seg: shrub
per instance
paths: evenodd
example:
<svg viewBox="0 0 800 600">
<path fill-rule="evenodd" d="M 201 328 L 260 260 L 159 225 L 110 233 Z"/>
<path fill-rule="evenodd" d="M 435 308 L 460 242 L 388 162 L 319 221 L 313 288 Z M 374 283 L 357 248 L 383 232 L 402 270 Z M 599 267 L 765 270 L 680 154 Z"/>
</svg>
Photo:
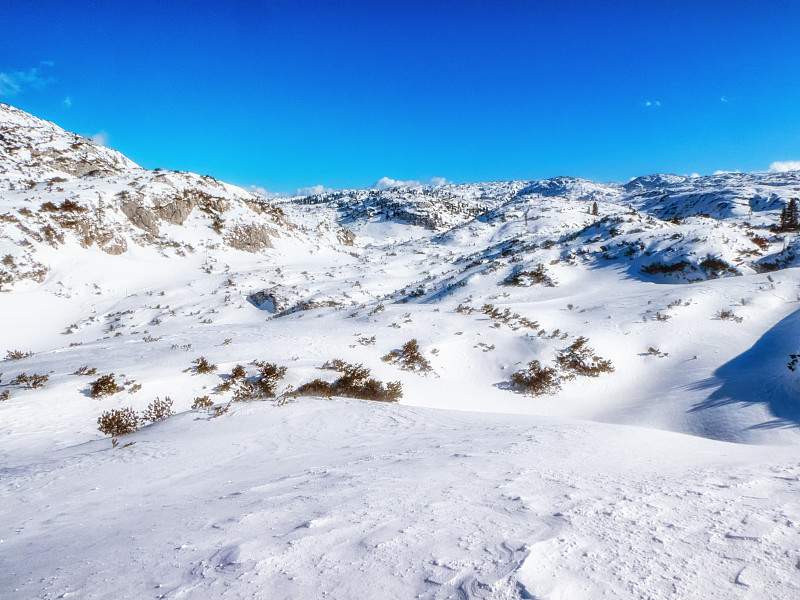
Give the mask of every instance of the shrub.
<svg viewBox="0 0 800 600">
<path fill-rule="evenodd" d="M 115 394 L 124 390 L 124 388 L 118 385 L 115 380 L 114 373 L 112 373 L 99 377 L 98 379 L 90 384 L 90 396 L 93 398 L 99 398 Z"/>
<path fill-rule="evenodd" d="M 229 402 L 223 406 L 214 406 L 210 407 L 209 411 L 212 415 L 212 418 L 220 417 L 222 415 L 226 413 L 230 410 L 231 402 Z"/>
<path fill-rule="evenodd" d="M 335 394 L 335 389 L 334 385 L 330 383 L 317 378 L 300 386 L 296 391 L 297 395 L 308 396 L 315 396 L 330 397 Z"/>
<path fill-rule="evenodd" d="M 262 397 L 274 397 L 277 385 L 285 376 L 287 369 L 286 367 L 278 367 L 276 364 L 263 361 L 253 361 L 251 364 L 259 368 L 259 374 L 252 382 Z"/>
<path fill-rule="evenodd" d="M 175 414 L 172 410 L 172 401 L 167 395 L 163 401 L 157 397 L 154 401 L 150 403 L 142 414 L 142 420 L 151 422 L 152 423 L 165 419 Z"/>
<path fill-rule="evenodd" d="M 210 408 L 213 404 L 213 403 L 208 396 L 202 396 L 200 397 L 196 397 L 191 407 L 193 410 L 206 409 Z"/>
<path fill-rule="evenodd" d="M 385 385 L 378 380 L 369 377 L 371 371 L 361 364 L 351 364 L 337 359 L 325 363 L 330 369 L 332 364 L 336 364 L 336 369 L 343 374 L 334 382 L 330 383 L 317 379 L 302 385 L 294 392 L 298 396 L 322 396 L 326 397 L 339 396 L 387 402 L 397 402 L 402 396 L 402 386 L 400 382 L 390 382 Z"/>
<path fill-rule="evenodd" d="M 71 374 L 73 375 L 90 376 L 95 375 L 97 371 L 96 368 L 88 368 L 88 366 L 83 366 L 78 369 Z"/>
<path fill-rule="evenodd" d="M 20 360 L 29 357 L 33 355 L 32 351 L 25 352 L 18 350 L 9 350 L 6 355 L 5 360 Z"/>
<path fill-rule="evenodd" d="M 125 408 L 106 411 L 98 418 L 97 422 L 99 426 L 98 428 L 103 434 L 115 437 L 132 433 L 138 430 L 138 417 L 132 408 L 126 406 Z"/>
<path fill-rule="evenodd" d="M 601 358 L 594 354 L 594 350 L 587 346 L 588 339 L 581 336 L 574 341 L 569 347 L 559 352 L 556 361 L 561 370 L 565 371 L 564 378 L 569 379 L 579 375 L 581 376 L 596 377 L 605 372 L 613 372 L 614 369 L 609 360 Z"/>
<path fill-rule="evenodd" d="M 555 283 L 547 274 L 544 265 L 540 263 L 532 270 L 527 270 L 515 269 L 509 277 L 504 280 L 504 285 L 523 286 L 531 286 L 535 284 L 539 284 L 548 287 L 555 287 Z"/>
<path fill-rule="evenodd" d="M 4 390 L 0 395 L 0 401 L 5 401 L 9 399 L 10 397 L 10 391 L 8 390 Z"/>
<path fill-rule="evenodd" d="M 383 361 L 398 365 L 401 369 L 406 370 L 425 373 L 432 370 L 430 362 L 421 354 L 418 343 L 416 339 L 412 339 L 404 344 L 400 350 L 394 350 L 382 358 Z"/>
<path fill-rule="evenodd" d="M 743 318 L 738 316 L 731 310 L 723 309 L 718 312 L 716 316 L 722 320 L 733 320 L 734 322 L 741 323 L 743 320 Z"/>
<path fill-rule="evenodd" d="M 721 259 L 707 255 L 705 259 L 700 264 L 712 277 L 716 277 L 722 274 L 728 273 L 729 274 L 738 274 L 738 272 L 735 268 L 725 261 Z"/>
<path fill-rule="evenodd" d="M 233 381 L 244 379 L 246 376 L 246 370 L 243 365 L 237 364 L 232 370 L 230 375 L 230 379 L 235 380 Z"/>
<path fill-rule="evenodd" d="M 200 374 L 214 373 L 217 369 L 217 366 L 212 364 L 208 362 L 206 358 L 201 356 L 200 358 L 194 360 L 193 363 L 195 366 L 195 373 Z"/>
<path fill-rule="evenodd" d="M 642 272 L 649 274 L 669 274 L 683 271 L 690 266 L 689 262 L 683 260 L 669 265 L 659 262 L 655 262 L 649 265 L 644 266 L 641 268 Z"/>
<path fill-rule="evenodd" d="M 555 368 L 547 367 L 543 367 L 538 360 L 533 360 L 528 366 L 526 370 L 515 373 L 511 376 L 511 385 L 521 392 L 535 396 L 554 393 L 560 389 L 560 378 Z"/>
<path fill-rule="evenodd" d="M 29 389 L 33 389 L 43 387 L 50 377 L 47 375 L 32 373 L 34 374 L 28 375 L 25 373 L 21 373 L 10 382 L 11 385 L 17 385 L 24 386 Z"/>
</svg>

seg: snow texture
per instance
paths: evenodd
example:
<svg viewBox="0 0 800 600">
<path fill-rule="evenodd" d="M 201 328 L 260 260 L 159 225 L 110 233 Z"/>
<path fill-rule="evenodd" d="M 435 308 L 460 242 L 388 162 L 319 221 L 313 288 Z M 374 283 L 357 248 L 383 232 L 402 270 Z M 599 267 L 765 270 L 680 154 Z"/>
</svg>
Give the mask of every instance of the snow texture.
<svg viewBox="0 0 800 600">
<path fill-rule="evenodd" d="M 140 168 L 121 154 L 0 103 L 0 353 L 0 458 L 0 596 L 11 598 L 796 598 L 800 593 L 800 439 L 800 371 L 787 368 L 791 355 L 800 353 L 798 233 L 777 228 L 781 209 L 800 192 L 798 171 L 688 177 L 649 174 L 622 185 L 564 177 L 542 181 L 394 186 L 383 190 L 347 190 L 272 200 L 207 176 Z M 322 365 L 334 359 L 365 366 L 381 382 L 401 381 L 403 396 L 398 404 L 344 398 L 296 397 L 292 391 L 315 378 L 330 382 L 339 376 Z M 169 397 L 177 414 L 113 441 L 96 430 L 103 412 L 129 406 L 140 414 L 157 398 Z M 254 360 L 287 367 L 274 398 L 235 403 L 231 370 L 240 363 L 252 382 L 258 375 Z M 511 386 L 511 376 L 536 361 L 559 372 L 559 390 L 533 397 Z M 581 337 L 597 360 L 608 359 L 614 370 L 573 377 L 560 360 Z M 430 371 L 382 359 L 414 339 Z M 91 382 L 112 373 L 123 392 L 92 398 Z M 196 374 L 200 356 L 218 369 Z M 205 395 L 212 408 L 190 408 Z"/>
</svg>

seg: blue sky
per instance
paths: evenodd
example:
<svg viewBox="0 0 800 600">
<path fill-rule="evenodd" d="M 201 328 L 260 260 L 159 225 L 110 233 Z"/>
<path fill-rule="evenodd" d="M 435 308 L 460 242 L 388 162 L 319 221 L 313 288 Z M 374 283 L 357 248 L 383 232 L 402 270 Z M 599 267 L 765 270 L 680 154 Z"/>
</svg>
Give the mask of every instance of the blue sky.
<svg viewBox="0 0 800 600">
<path fill-rule="evenodd" d="M 269 2 L 150 2 L 6 1 L 0 3 L 3 44 L 0 53 L 0 99 L 86 136 L 96 135 L 143 166 L 192 171 L 285 194 L 306 187 L 369 187 L 381 178 L 427 181 L 439 176 L 454 182 L 540 178 L 569 175 L 616 182 L 652 172 L 710 173 L 716 170 L 765 171 L 773 161 L 800 161 L 800 4 L 798 0 L 615 2 L 519 1 Z"/>
</svg>

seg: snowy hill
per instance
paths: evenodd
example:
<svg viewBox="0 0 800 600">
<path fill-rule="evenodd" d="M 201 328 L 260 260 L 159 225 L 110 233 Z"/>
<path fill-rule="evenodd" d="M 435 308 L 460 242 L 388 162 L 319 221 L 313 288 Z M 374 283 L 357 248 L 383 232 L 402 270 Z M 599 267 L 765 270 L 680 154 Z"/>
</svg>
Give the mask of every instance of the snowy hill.
<svg viewBox="0 0 800 600">
<path fill-rule="evenodd" d="M 800 197 L 800 172 L 701 176 L 647 175 L 619 185 L 572 178 L 340 191 L 296 198 L 266 198 L 203 175 L 140 168 L 121 154 L 0 103 L 0 359 L 0 443 L 2 498 L 13 509 L 0 519 L 0 547 L 9 559 L 0 583 L 19 597 L 311 597 L 538 598 L 795 597 L 800 587 L 796 507 L 800 376 L 786 365 L 799 350 L 799 234 L 775 227 L 789 199 Z M 168 398 L 176 415 L 111 442 L 98 431 L 98 417 L 127 407 L 143 416 L 156 398 Z M 395 381 L 403 388 L 399 405 L 353 400 L 341 363 L 368 368 L 372 393 Z M 266 378 L 269 363 L 278 375 L 267 399 L 240 401 Z M 98 395 L 93 384 L 110 374 L 117 388 Z"/>
</svg>

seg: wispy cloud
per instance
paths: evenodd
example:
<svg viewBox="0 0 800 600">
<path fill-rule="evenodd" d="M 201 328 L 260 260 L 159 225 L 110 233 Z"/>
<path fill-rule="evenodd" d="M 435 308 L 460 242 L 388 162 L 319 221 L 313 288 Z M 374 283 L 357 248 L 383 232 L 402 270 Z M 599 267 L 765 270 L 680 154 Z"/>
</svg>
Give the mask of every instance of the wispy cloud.
<svg viewBox="0 0 800 600">
<path fill-rule="evenodd" d="M 800 161 L 777 161 L 770 164 L 769 169 L 770 172 L 784 172 L 791 171 L 800 170 Z"/>
<path fill-rule="evenodd" d="M 383 177 L 370 187 L 373 189 L 378 190 L 383 190 L 391 188 L 404 186 L 408 187 L 426 185 L 432 185 L 437 187 L 448 183 L 447 179 L 443 177 L 431 177 L 429 182 L 425 183 L 415 180 L 397 180 L 387 177 Z"/>
<path fill-rule="evenodd" d="M 72 106 L 72 104 L 71 97 L 67 96 L 63 101 L 62 103 L 68 108 Z"/>
<path fill-rule="evenodd" d="M 276 194 L 270 192 L 262 186 L 250 185 L 247 189 L 252 192 L 265 197 L 268 198 L 276 197 Z"/>
<path fill-rule="evenodd" d="M 297 195 L 302 196 L 307 196 L 311 195 L 320 194 L 332 191 L 332 189 L 326 187 L 320 184 L 303 188 L 297 189 Z"/>
<path fill-rule="evenodd" d="M 110 138 L 108 133 L 103 131 L 99 131 L 101 132 L 96 133 L 91 136 L 92 141 L 102 146 L 109 147 Z"/>
<path fill-rule="evenodd" d="M 14 97 L 29 87 L 35 89 L 39 89 L 54 81 L 53 77 L 46 76 L 40 73 L 42 67 L 49 68 L 53 66 L 53 61 L 42 61 L 39 66 L 23 71 L 0 72 L 0 96 Z"/>
<path fill-rule="evenodd" d="M 660 108 L 661 106 L 661 102 L 657 100 L 646 100 L 642 105 L 648 108 Z"/>
</svg>

